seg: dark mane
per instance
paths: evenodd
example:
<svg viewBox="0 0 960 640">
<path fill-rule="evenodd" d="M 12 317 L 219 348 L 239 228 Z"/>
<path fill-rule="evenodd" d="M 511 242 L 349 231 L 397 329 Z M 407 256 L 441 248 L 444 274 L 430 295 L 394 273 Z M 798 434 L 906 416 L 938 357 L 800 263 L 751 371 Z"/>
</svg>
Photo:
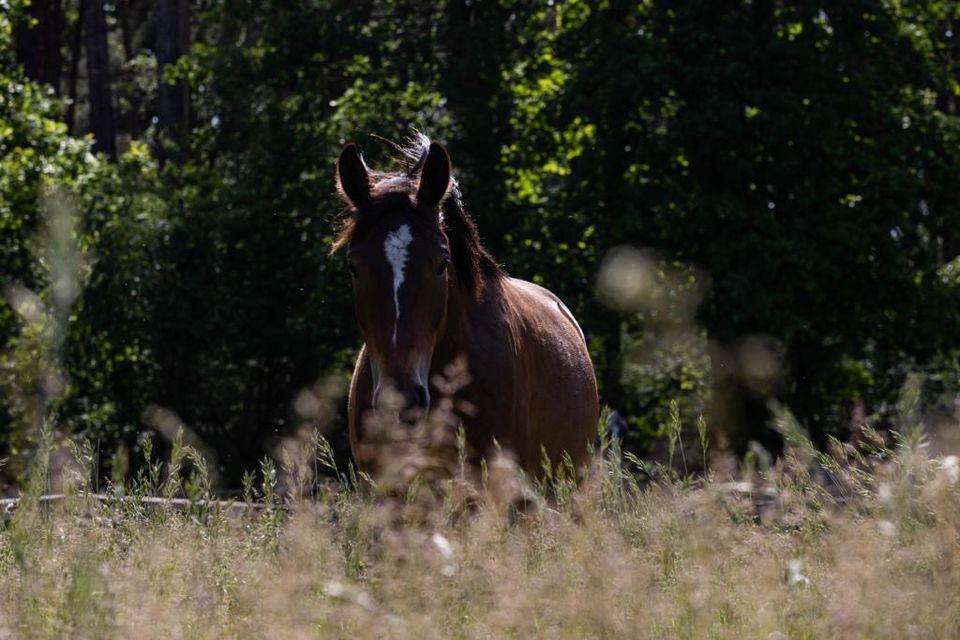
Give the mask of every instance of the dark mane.
<svg viewBox="0 0 960 640">
<path fill-rule="evenodd" d="M 331 248 L 331 254 L 356 242 L 376 223 L 380 213 L 400 206 L 413 207 L 421 173 L 431 142 L 427 136 L 418 132 L 404 146 L 393 144 L 403 157 L 404 169 L 398 172 L 370 171 L 371 189 L 370 206 L 363 211 L 357 211 L 349 201 L 339 232 Z M 507 275 L 482 245 L 474 222 L 464 209 L 458 184 L 453 178 L 452 184 L 442 204 L 442 227 L 448 238 L 453 265 L 463 287 L 474 297 L 479 297 L 486 283 L 498 281 Z"/>
</svg>

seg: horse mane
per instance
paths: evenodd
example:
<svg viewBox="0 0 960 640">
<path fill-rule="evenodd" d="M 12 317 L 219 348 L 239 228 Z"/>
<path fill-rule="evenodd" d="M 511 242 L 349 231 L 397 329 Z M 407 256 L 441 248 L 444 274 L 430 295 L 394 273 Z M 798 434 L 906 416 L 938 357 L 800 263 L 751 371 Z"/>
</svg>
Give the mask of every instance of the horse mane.
<svg viewBox="0 0 960 640">
<path fill-rule="evenodd" d="M 338 234 L 332 245 L 330 253 L 334 253 L 358 240 L 374 225 L 380 213 L 397 206 L 413 207 L 421 173 L 432 141 L 422 132 L 415 132 L 404 146 L 388 141 L 402 156 L 403 170 L 396 172 L 369 171 L 371 186 L 371 203 L 367 210 L 361 213 L 348 201 Z M 451 176 L 451 185 L 441 205 L 441 224 L 449 242 L 452 261 L 457 275 L 464 288 L 475 298 L 479 297 L 488 283 L 499 281 L 507 275 L 482 244 L 475 224 L 464 208 L 458 183 Z"/>
</svg>

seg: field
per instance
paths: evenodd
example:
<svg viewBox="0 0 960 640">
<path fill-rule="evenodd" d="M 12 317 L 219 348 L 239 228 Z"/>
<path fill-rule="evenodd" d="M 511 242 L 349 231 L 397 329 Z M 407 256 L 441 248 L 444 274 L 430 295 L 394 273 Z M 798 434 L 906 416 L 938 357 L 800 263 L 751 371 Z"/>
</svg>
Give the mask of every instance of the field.
<svg viewBox="0 0 960 640">
<path fill-rule="evenodd" d="M 960 638 L 960 1 L 555 2 L 0 0 L 0 638 L 65 638 Z M 529 341 L 572 353 L 573 343 L 497 295 L 497 267 L 554 293 L 580 325 L 609 422 L 587 469 L 565 465 L 524 476 L 502 451 L 476 469 L 456 421 L 497 403 L 535 406 L 569 393 Z M 364 309 L 393 316 L 392 352 L 377 367 L 375 388 L 420 362 L 415 398 L 438 413 L 414 429 L 382 425 L 367 449 L 348 453 L 346 394 L 358 351 L 389 334 Z M 534 386 L 529 398 L 481 384 L 457 395 L 470 374 Z M 421 134 L 447 151 L 422 157 Z"/>
<path fill-rule="evenodd" d="M 176 447 L 173 473 L 164 479 L 156 462 L 134 484 L 106 492 L 117 499 L 93 501 L 79 484 L 52 508 L 41 508 L 36 498 L 49 470 L 37 467 L 34 482 L 0 534 L 0 638 L 314 638 L 318 637 L 485 638 L 946 638 L 960 635 L 960 487 L 956 457 L 936 457 L 919 427 L 889 443 L 867 428 L 856 446 L 836 444 L 831 455 L 815 453 L 786 415 L 779 422 L 792 444 L 783 460 L 768 468 L 709 454 L 707 474 L 695 478 L 632 459 L 619 463 L 616 448 L 599 457 L 578 487 L 560 475 L 538 485 L 525 484 L 506 458 L 493 462 L 480 479 L 467 479 L 455 464 L 445 478 L 421 453 L 397 458 L 393 485 L 358 490 L 331 483 L 315 500 L 281 499 L 282 477 L 294 478 L 266 463 L 260 487 L 247 486 L 247 500 L 262 505 L 239 516 L 197 501 L 183 510 L 145 506 L 137 499 L 145 493 L 204 495 L 205 474 L 188 446 Z M 322 444 L 299 459 L 310 467 L 329 463 Z"/>
</svg>

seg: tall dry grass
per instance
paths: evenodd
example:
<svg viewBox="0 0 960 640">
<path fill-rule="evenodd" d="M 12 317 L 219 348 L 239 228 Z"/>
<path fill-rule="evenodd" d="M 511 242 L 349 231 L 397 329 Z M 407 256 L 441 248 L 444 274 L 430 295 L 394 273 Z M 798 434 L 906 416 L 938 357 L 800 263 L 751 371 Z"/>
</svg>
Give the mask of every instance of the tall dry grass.
<svg viewBox="0 0 960 640">
<path fill-rule="evenodd" d="M 527 484 L 505 458 L 495 462 L 479 477 L 466 478 L 454 464 L 439 474 L 413 452 L 391 485 L 331 485 L 315 500 L 301 499 L 291 482 L 284 502 L 279 470 L 267 463 L 259 488 L 248 486 L 268 507 L 238 518 L 197 503 L 184 511 L 146 507 L 134 498 L 146 493 L 206 495 L 201 459 L 180 444 L 169 476 L 148 470 L 133 485 L 112 487 L 113 500 L 91 501 L 81 481 L 58 506 L 47 512 L 37 501 L 45 468 L 37 467 L 33 484 L 0 535 L 0 638 L 254 638 L 379 637 L 402 638 L 499 637 L 600 638 L 943 638 L 960 636 L 960 492 L 956 457 L 932 457 L 921 430 L 914 429 L 889 448 L 880 436 L 866 429 L 857 445 L 836 445 L 830 455 L 815 453 L 789 416 L 781 411 L 780 428 L 792 443 L 787 456 L 770 468 L 756 470 L 750 479 L 723 477 L 724 460 L 713 458 L 713 471 L 698 480 L 663 470 L 659 480 L 642 483 L 620 462 L 615 448 L 599 457 L 579 486 L 561 475 L 549 483 Z M 320 437 L 318 446 L 292 463 L 331 463 Z"/>
<path fill-rule="evenodd" d="M 201 443 L 188 437 L 176 415 L 155 407 L 145 417 L 157 432 L 173 438 L 170 460 L 153 459 L 150 439 L 144 440 L 146 461 L 134 482 L 125 481 L 122 463 L 103 500 L 91 495 L 97 453 L 91 444 L 57 437 L 51 410 L 64 387 L 57 363 L 65 323 L 82 278 L 82 259 L 70 251 L 72 234 L 67 208 L 52 206 L 47 243 L 63 261 L 49 260 L 51 289 L 42 296 L 9 286 L 5 293 L 23 319 L 23 333 L 0 367 L 27 453 L 10 462 L 30 471 L 15 512 L 0 517 L 0 638 L 529 638 L 960 638 L 960 468 L 957 457 L 934 454 L 920 425 L 916 385 L 907 387 L 899 424 L 902 435 L 891 443 L 865 427 L 854 444 L 833 442 L 827 454 L 816 451 L 787 411 L 778 410 L 777 427 L 789 444 L 786 455 L 773 465 L 756 453 L 742 464 L 710 452 L 706 424 L 698 424 L 698 443 L 683 442 L 678 407 L 671 407 L 668 451 L 674 466 L 621 458 L 616 446 L 606 447 L 578 483 L 563 464 L 535 483 L 525 480 L 506 456 L 478 470 L 468 467 L 449 404 L 414 430 L 383 427 L 370 454 L 377 482 L 335 467 L 331 449 L 315 428 L 329 418 L 342 385 L 329 380 L 298 396 L 295 408 L 304 427 L 244 482 L 244 499 L 252 508 L 239 518 L 208 502 L 213 481 Z M 700 477 L 676 472 L 699 455 L 708 470 Z M 186 509 L 143 501 L 148 496 L 187 498 Z M 51 507 L 39 498 L 56 486 L 67 494 Z M 337 478 L 313 498 L 321 468 Z M 644 281 L 633 279 L 625 294 L 644 297 Z"/>
</svg>

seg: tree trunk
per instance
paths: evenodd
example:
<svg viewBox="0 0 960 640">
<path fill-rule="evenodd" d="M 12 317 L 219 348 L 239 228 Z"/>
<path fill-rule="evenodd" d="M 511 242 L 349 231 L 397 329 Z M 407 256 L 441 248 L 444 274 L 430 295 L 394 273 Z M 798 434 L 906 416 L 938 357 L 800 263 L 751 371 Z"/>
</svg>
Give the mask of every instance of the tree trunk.
<svg viewBox="0 0 960 640">
<path fill-rule="evenodd" d="M 105 153 L 111 160 L 116 160 L 116 142 L 114 112 L 112 102 L 111 81 L 105 12 L 103 0 L 87 0 L 84 15 L 84 24 L 90 103 L 90 123 L 95 139 L 94 150 Z"/>
<path fill-rule="evenodd" d="M 39 9 L 39 5 L 32 4 L 28 8 L 26 15 L 23 20 L 17 23 L 14 28 L 15 47 L 17 60 L 23 68 L 25 75 L 29 78 L 36 80 L 39 75 L 38 50 L 38 26 L 30 27 L 28 21 L 32 18 L 37 18 L 36 14 Z"/>
<path fill-rule="evenodd" d="M 182 0 L 159 0 L 156 6 L 156 39 L 155 48 L 158 66 L 158 125 L 162 136 L 159 151 L 160 157 L 178 162 L 183 161 L 180 147 L 186 116 L 186 93 L 183 81 L 168 82 L 166 78 L 167 67 L 176 63 L 183 53 L 186 28 L 186 3 Z"/>
<path fill-rule="evenodd" d="M 61 46 L 63 26 L 63 9 L 60 0 L 35 0 L 28 6 L 27 17 L 15 26 L 15 42 L 17 58 L 22 65 L 28 78 L 51 85 L 59 96 L 62 61 Z M 33 27 L 27 24 L 27 20 L 37 20 Z"/>
<path fill-rule="evenodd" d="M 441 81 L 444 94 L 449 97 L 449 108 L 457 117 L 463 130 L 457 144 L 461 148 L 470 149 L 470 154 L 458 156 L 458 164 L 467 201 L 480 220 L 486 246 L 496 255 L 504 250 L 504 235 L 516 225 L 514 218 L 503 210 L 505 177 L 501 165 L 501 151 L 508 128 L 509 108 L 501 99 L 502 71 L 516 47 L 507 36 L 506 25 L 510 13 L 498 2 L 475 3 L 465 0 L 448 3 L 440 33 L 445 52 Z"/>
<path fill-rule="evenodd" d="M 63 4 L 61 0 L 49 0 L 49 25 L 45 32 L 45 45 L 46 53 L 44 59 L 43 81 L 53 86 L 57 96 L 61 95 L 61 82 L 63 62 L 62 45 L 65 20 Z"/>
<path fill-rule="evenodd" d="M 118 19 L 121 31 L 121 39 L 123 47 L 125 60 L 130 61 L 133 57 L 133 35 L 130 17 L 130 0 L 118 0 L 116 7 Z"/>
<path fill-rule="evenodd" d="M 68 79 L 68 91 L 69 103 L 66 116 L 66 123 L 71 134 L 75 134 L 75 119 L 80 59 L 82 54 L 84 13 L 86 0 L 78 0 L 78 16 L 72 34 L 70 67 Z"/>
</svg>

